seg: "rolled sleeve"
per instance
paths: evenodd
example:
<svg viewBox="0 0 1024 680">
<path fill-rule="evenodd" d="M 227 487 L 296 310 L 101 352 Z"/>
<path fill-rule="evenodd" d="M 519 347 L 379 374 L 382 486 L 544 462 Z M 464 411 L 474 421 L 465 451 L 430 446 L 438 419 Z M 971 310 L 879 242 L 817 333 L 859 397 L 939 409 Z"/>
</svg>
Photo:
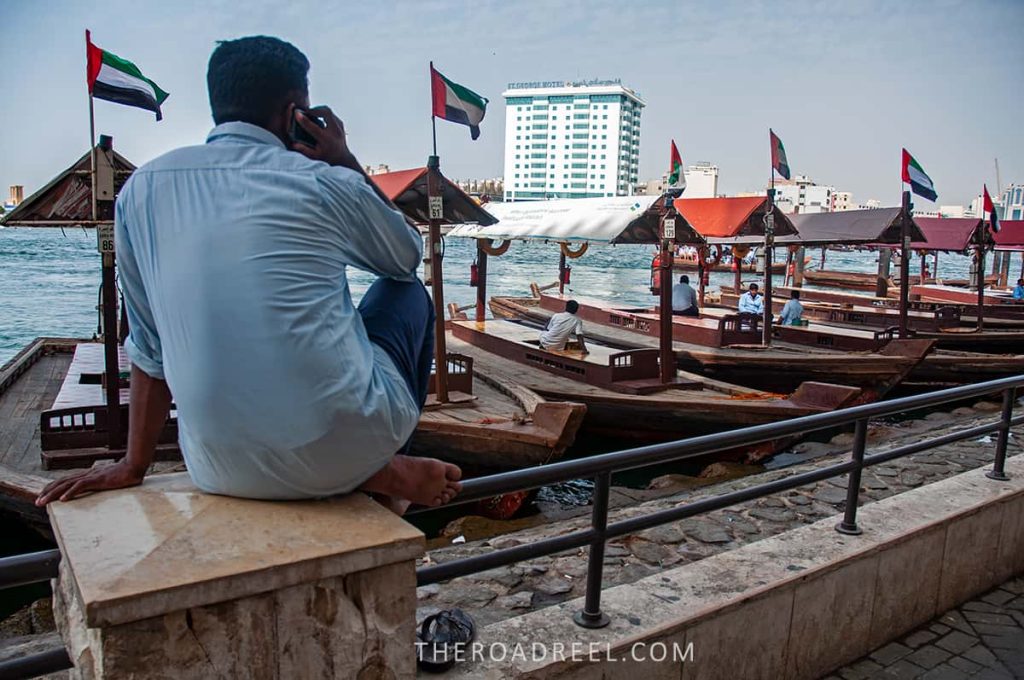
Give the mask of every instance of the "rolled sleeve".
<svg viewBox="0 0 1024 680">
<path fill-rule="evenodd" d="M 130 201 L 130 192 L 123 190 L 115 209 L 115 239 L 120 286 L 124 297 L 125 309 L 128 318 L 129 334 L 124 343 L 125 352 L 132 364 L 153 378 L 164 379 L 164 372 L 161 345 L 149 300 L 143 285 L 138 264 L 128 231 L 125 205 Z"/>
<path fill-rule="evenodd" d="M 331 167 L 318 174 L 327 219 L 338 231 L 346 263 L 379 276 L 402 280 L 414 279 L 422 256 L 422 237 L 406 223 L 402 214 L 386 205 L 356 172 L 345 169 Z"/>
</svg>

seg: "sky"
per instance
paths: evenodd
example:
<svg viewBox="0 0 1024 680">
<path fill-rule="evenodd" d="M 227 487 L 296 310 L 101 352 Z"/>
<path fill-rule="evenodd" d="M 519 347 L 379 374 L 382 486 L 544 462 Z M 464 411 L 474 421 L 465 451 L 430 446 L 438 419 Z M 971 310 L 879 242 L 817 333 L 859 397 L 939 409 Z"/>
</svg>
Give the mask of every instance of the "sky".
<svg viewBox="0 0 1024 680">
<path fill-rule="evenodd" d="M 0 122 L 0 199 L 9 184 L 24 184 L 27 196 L 87 151 L 89 140 L 83 30 L 90 27 L 95 44 L 131 61 L 169 93 L 159 124 L 149 112 L 96 101 L 97 133 L 112 134 L 115 148 L 137 166 L 177 146 L 202 143 L 211 125 L 205 86 L 206 63 L 217 40 L 256 34 L 276 35 L 295 44 L 309 56 L 311 101 L 330 105 L 345 122 L 351 147 L 363 164 L 399 169 L 424 165 L 431 144 L 428 64 L 491 100 L 479 140 L 472 142 L 466 127 L 439 121 L 437 134 L 443 172 L 452 179 L 500 177 L 503 167 L 504 109 L 501 94 L 509 82 L 619 78 L 646 100 L 641 129 L 640 180 L 662 176 L 669 166 L 669 139 L 676 139 L 686 164 L 709 160 L 720 167 L 719 192 L 725 194 L 763 189 L 769 174 L 768 127 L 783 139 L 792 171 L 852 193 L 855 200 L 899 204 L 900 148 L 906 146 L 933 179 L 942 204 L 968 204 L 984 183 L 996 187 L 994 159 L 998 158 L 1002 183 L 1024 183 L 1024 3 L 1020 0 L 849 0 L 761 1 L 449 0 L 334 2 L 303 0 L 91 0 L 0 0 Z"/>
</svg>

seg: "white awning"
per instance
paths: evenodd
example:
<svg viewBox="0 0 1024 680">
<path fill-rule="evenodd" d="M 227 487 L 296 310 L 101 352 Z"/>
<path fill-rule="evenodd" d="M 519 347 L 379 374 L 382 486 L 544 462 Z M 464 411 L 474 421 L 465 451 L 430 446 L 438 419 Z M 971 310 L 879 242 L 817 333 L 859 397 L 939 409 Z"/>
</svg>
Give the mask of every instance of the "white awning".
<svg viewBox="0 0 1024 680">
<path fill-rule="evenodd" d="M 455 226 L 447 236 L 467 238 L 485 238 L 494 240 L 525 239 L 560 241 L 586 241 L 594 243 L 658 243 L 658 214 L 649 210 L 663 197 L 646 195 L 576 199 L 563 199 L 499 203 L 493 202 L 486 205 L 487 211 L 499 221 L 490 227 L 471 224 Z M 677 242 L 698 242 L 701 238 L 691 233 L 689 227 L 677 228 Z M 685 224 L 680 218 L 676 225 Z"/>
</svg>

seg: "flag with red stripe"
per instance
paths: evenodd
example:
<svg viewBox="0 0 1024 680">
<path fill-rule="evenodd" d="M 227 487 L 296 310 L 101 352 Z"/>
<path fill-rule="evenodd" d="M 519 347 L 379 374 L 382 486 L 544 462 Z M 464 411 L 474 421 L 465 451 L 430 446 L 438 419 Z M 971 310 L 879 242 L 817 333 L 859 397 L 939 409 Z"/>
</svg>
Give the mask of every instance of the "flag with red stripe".
<svg viewBox="0 0 1024 680">
<path fill-rule="evenodd" d="M 97 98 L 154 112 L 158 121 L 162 119 L 161 106 L 169 95 L 149 79 L 145 77 L 135 64 L 99 48 L 92 43 L 90 32 L 86 30 L 87 54 L 87 83 L 90 94 Z"/>
<path fill-rule="evenodd" d="M 488 100 L 467 88 L 448 79 L 435 69 L 431 63 L 430 67 L 432 100 L 432 112 L 435 117 L 468 126 L 473 140 L 477 139 L 480 134 L 479 124 L 484 117 Z"/>
</svg>

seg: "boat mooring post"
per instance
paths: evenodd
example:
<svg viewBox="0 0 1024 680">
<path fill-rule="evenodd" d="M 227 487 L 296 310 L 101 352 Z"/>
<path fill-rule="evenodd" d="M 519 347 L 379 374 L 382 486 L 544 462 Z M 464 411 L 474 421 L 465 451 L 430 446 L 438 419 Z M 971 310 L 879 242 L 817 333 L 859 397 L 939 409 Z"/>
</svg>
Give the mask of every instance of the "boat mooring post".
<svg viewBox="0 0 1024 680">
<path fill-rule="evenodd" d="M 661 253 L 660 264 L 662 271 L 660 277 L 659 314 L 659 349 L 660 377 L 662 383 L 674 382 L 676 376 L 675 359 L 673 343 L 672 288 L 673 245 L 676 235 L 676 213 L 673 201 L 670 197 L 666 202 L 668 206 L 661 220 Z"/>
<path fill-rule="evenodd" d="M 900 298 L 899 331 L 899 336 L 902 340 L 908 337 L 909 281 L 910 277 L 910 249 L 911 241 L 910 230 L 912 205 L 909 191 L 904 191 L 902 199 L 901 226 Z"/>
<path fill-rule="evenodd" d="M 436 397 L 438 402 L 445 403 L 449 401 L 444 309 L 442 251 L 440 224 L 443 217 L 443 202 L 439 164 L 439 157 L 435 155 L 428 156 L 427 171 L 428 218 L 428 242 L 431 264 L 431 289 L 435 315 L 435 375 Z"/>
<path fill-rule="evenodd" d="M 477 238 L 477 272 L 475 320 L 482 323 L 485 319 L 487 294 L 486 290 L 487 278 L 487 261 L 488 255 L 482 246 L 483 241 Z"/>
<path fill-rule="evenodd" d="M 565 285 L 566 263 L 566 256 L 563 248 L 560 252 L 559 267 L 558 281 L 559 293 L 560 295 L 564 294 Z"/>
</svg>

